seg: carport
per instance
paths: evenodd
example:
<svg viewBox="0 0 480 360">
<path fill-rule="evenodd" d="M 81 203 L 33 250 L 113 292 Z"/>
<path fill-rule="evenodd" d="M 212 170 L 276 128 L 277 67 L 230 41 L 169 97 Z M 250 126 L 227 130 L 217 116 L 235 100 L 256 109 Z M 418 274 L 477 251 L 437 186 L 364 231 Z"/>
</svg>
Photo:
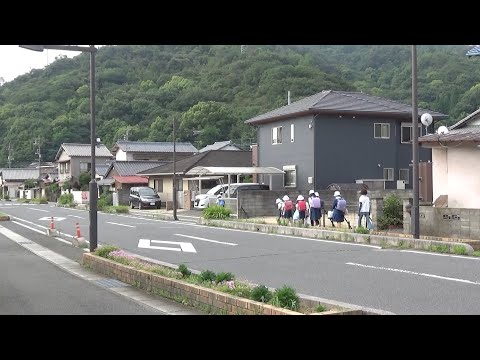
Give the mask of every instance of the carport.
<svg viewBox="0 0 480 360">
<path fill-rule="evenodd" d="M 195 176 L 199 179 L 205 176 L 228 176 L 228 184 L 230 189 L 231 179 L 231 175 L 236 175 L 237 182 L 239 182 L 239 177 L 242 175 L 256 175 L 260 174 L 265 175 L 269 175 L 269 186 L 272 191 L 272 175 L 282 175 L 285 173 L 284 171 L 274 167 L 209 167 L 200 166 L 190 169 L 185 175 Z M 228 197 L 230 197 L 230 192 L 228 192 Z"/>
</svg>

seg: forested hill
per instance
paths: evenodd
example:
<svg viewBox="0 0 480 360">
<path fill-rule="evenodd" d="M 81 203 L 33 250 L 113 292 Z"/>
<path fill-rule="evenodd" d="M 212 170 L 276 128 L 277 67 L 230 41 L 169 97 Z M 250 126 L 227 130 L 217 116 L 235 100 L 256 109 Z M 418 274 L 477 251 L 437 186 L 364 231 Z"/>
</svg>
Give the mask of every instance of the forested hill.
<svg viewBox="0 0 480 360">
<path fill-rule="evenodd" d="M 255 142 L 255 133 L 251 127 L 244 125 L 244 120 L 286 104 L 287 91 L 291 91 L 293 101 L 326 89 L 365 92 L 411 104 L 411 59 L 410 46 L 385 45 L 259 46 L 194 45 L 190 46 L 158 45 L 126 45 L 99 47 L 96 61 L 97 71 L 97 134 L 108 147 L 128 133 L 128 140 L 167 141 L 171 139 L 173 117 L 179 127 L 177 140 L 193 142 L 199 148 L 214 141 L 231 139 L 239 143 Z M 35 149 L 32 144 L 35 137 L 42 139 L 42 159 L 51 161 L 62 142 L 90 143 L 89 96 L 89 54 L 81 54 L 72 59 L 61 57 L 42 70 L 33 70 L 0 87 L 0 167 L 6 166 L 9 143 L 14 149 L 12 166 L 22 166 L 36 160 Z M 469 58 L 465 56 L 466 46 L 418 46 L 419 106 L 450 115 L 449 124 L 477 109 L 480 103 L 480 57 Z"/>
</svg>

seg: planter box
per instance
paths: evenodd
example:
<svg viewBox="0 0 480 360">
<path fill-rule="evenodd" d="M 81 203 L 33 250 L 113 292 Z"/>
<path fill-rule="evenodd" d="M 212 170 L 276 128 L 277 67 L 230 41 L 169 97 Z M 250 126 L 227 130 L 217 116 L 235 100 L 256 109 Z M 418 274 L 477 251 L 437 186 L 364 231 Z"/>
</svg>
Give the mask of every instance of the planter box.
<svg viewBox="0 0 480 360">
<path fill-rule="evenodd" d="M 82 265 L 102 274 L 116 279 L 137 287 L 141 289 L 200 309 L 213 314 L 244 315 L 303 315 L 305 314 L 243 298 L 185 282 L 181 280 L 169 278 L 156 274 L 137 269 L 131 266 L 124 265 L 108 259 L 89 253 L 83 253 Z M 320 313 L 312 313 L 312 315 L 357 315 L 362 314 L 362 310 L 343 309 L 333 308 L 327 304 L 323 304 L 328 310 Z M 300 300 L 302 304 L 312 308 L 321 303 L 310 300 Z"/>
</svg>

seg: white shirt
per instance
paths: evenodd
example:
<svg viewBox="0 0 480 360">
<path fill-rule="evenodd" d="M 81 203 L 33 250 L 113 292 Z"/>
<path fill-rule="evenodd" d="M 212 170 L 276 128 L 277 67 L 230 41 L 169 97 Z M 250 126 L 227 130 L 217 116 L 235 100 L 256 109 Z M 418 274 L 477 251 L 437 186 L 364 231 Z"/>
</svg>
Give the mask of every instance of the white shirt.
<svg viewBox="0 0 480 360">
<path fill-rule="evenodd" d="M 361 195 L 359 199 L 359 203 L 363 204 L 362 205 L 360 211 L 361 212 L 370 212 L 370 202 L 369 197 L 365 195 Z"/>
</svg>

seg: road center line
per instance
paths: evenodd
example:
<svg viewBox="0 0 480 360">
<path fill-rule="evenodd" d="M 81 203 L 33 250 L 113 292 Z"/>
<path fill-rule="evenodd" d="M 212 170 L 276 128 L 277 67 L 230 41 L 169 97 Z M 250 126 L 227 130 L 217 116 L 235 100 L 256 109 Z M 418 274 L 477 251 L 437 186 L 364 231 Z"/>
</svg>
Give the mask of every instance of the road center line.
<svg viewBox="0 0 480 360">
<path fill-rule="evenodd" d="M 348 262 L 347 265 L 351 265 L 361 267 L 375 269 L 379 270 L 383 270 L 395 272 L 399 272 L 407 274 L 416 275 L 427 277 L 435 278 L 439 279 L 452 281 L 471 284 L 476 285 L 480 285 L 480 282 L 478 282 L 462 279 L 447 277 L 432 274 L 424 273 L 420 273 L 412 271 L 399 269 L 382 267 L 378 267 L 370 265 L 366 265 L 357 263 Z"/>
<path fill-rule="evenodd" d="M 226 242 L 224 242 L 213 240 L 203 238 L 199 237 L 192 236 L 180 234 L 175 234 L 173 235 L 178 236 L 195 239 L 197 240 L 209 242 L 222 244 L 234 246 L 238 245 L 238 244 Z"/>
<path fill-rule="evenodd" d="M 137 228 L 134 226 L 123 224 L 113 222 L 109 222 L 107 221 L 106 223 L 112 224 L 120 226 L 128 227 L 133 228 Z"/>
<path fill-rule="evenodd" d="M 41 209 L 32 208 L 28 207 L 27 209 L 38 211 L 45 212 L 49 212 L 49 211 Z"/>
<path fill-rule="evenodd" d="M 81 219 L 85 219 L 84 218 L 79 216 L 73 215 L 66 215 L 69 217 L 73 217 Z"/>
</svg>

